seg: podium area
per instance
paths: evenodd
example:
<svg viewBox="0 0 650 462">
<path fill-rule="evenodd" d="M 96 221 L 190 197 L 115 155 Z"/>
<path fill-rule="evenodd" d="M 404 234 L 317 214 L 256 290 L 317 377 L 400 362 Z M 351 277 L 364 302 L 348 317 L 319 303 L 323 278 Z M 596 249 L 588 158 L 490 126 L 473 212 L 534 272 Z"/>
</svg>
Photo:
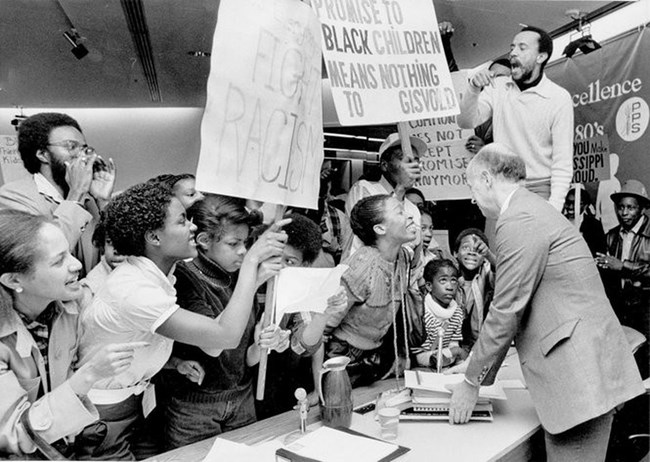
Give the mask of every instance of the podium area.
<svg viewBox="0 0 650 462">
<path fill-rule="evenodd" d="M 453 460 L 457 462 L 518 461 L 544 460 L 544 441 L 542 429 L 527 390 L 515 384 L 523 379 L 515 349 L 510 352 L 497 378 L 504 381 L 507 401 L 494 401 L 494 422 L 473 422 L 463 425 L 451 425 L 447 422 L 400 421 L 397 443 L 412 449 L 398 460 L 406 461 L 441 460 Z M 299 419 L 297 411 L 290 411 L 223 434 L 218 437 L 237 442 L 252 445 L 280 437 L 298 429 Z M 148 460 L 162 462 L 182 461 L 199 462 L 203 460 L 212 446 L 215 438 L 208 439 L 158 455 Z M 397 387 L 394 378 L 353 390 L 353 401 L 355 407 L 375 400 L 379 393 Z M 372 412 L 363 415 L 353 414 L 351 428 L 372 437 L 379 437 L 380 428 Z M 320 425 L 319 408 L 314 407 L 309 410 L 308 423 L 312 429 Z"/>
</svg>

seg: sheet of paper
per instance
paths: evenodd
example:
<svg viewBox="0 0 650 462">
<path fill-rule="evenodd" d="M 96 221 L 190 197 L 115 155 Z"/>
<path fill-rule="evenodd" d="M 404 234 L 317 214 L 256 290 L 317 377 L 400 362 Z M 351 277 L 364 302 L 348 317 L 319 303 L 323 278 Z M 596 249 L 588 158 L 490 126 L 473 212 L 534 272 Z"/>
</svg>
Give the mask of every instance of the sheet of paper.
<svg viewBox="0 0 650 462">
<path fill-rule="evenodd" d="M 348 265 L 339 265 L 334 268 L 315 268 L 289 267 L 281 270 L 276 285 L 276 323 L 280 320 L 283 314 L 304 311 L 323 313 L 327 306 L 327 299 L 339 291 L 341 275 L 348 269 Z"/>
<path fill-rule="evenodd" d="M 245 444 L 233 442 L 222 438 L 217 438 L 212 447 L 206 456 L 203 462 L 220 462 L 227 461 L 250 462 L 276 462 L 275 452 L 281 445 L 278 441 L 265 442 L 256 446 L 249 446 Z"/>
<path fill-rule="evenodd" d="M 438 392 L 445 392 L 451 394 L 445 385 L 460 383 L 463 379 L 463 374 L 451 374 L 447 375 L 440 373 L 421 371 L 405 371 L 405 386 L 412 389 L 428 390 Z M 508 399 L 500 382 L 496 381 L 492 386 L 480 386 L 479 398 L 502 400 Z"/>
<path fill-rule="evenodd" d="M 321 427 L 286 447 L 292 451 L 303 456 L 313 458 L 325 462 L 375 462 L 387 456 L 397 449 L 396 445 L 377 440 L 354 435 L 327 427 Z"/>
</svg>

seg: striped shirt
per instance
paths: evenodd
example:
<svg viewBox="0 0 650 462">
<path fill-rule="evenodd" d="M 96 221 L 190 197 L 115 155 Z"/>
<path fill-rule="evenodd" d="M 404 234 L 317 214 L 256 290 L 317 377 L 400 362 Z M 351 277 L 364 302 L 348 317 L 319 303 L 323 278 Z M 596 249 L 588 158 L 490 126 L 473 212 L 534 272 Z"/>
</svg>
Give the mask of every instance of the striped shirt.
<svg viewBox="0 0 650 462">
<path fill-rule="evenodd" d="M 454 311 L 451 317 L 447 320 L 439 318 L 433 314 L 433 312 L 425 306 L 424 315 L 425 326 L 427 334 L 427 338 L 420 348 L 413 352 L 432 351 L 437 349 L 438 341 L 438 331 L 442 326 L 444 330 L 443 339 L 443 348 L 448 348 L 451 342 L 460 342 L 462 339 L 462 325 L 464 316 L 462 308 L 453 300 L 447 309 L 453 309 Z"/>
</svg>

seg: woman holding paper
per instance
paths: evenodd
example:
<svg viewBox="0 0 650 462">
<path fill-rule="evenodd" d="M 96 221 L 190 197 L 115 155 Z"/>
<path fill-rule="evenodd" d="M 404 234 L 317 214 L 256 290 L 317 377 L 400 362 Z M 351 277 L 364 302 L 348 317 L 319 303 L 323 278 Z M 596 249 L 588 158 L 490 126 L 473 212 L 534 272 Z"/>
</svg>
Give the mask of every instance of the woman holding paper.
<svg viewBox="0 0 650 462">
<path fill-rule="evenodd" d="M 417 229 L 412 217 L 405 213 L 403 203 L 391 195 L 375 195 L 364 198 L 355 205 L 351 212 L 351 225 L 354 233 L 365 245 L 345 261 L 349 268 L 340 280 L 347 291 L 348 305 L 338 318 L 329 323 L 333 335 L 325 349 L 327 358 L 344 355 L 352 358 L 348 370 L 353 386 L 358 386 L 375 381 L 387 372 L 392 364 L 382 364 L 382 348 L 386 334 L 395 321 L 400 302 L 408 284 L 409 255 L 402 245 L 415 239 Z M 393 358 L 399 358 L 397 336 L 395 327 L 392 340 Z M 403 360 L 398 360 L 394 364 L 399 367 Z"/>
<path fill-rule="evenodd" d="M 167 366 L 158 376 L 158 396 L 165 396 L 162 404 L 163 440 L 166 451 L 256 422 L 251 367 L 259 362 L 260 347 L 283 351 L 289 346 L 289 330 L 282 331 L 273 324 L 261 331 L 261 322 L 255 323 L 259 312 L 253 299 L 254 310 L 247 309 L 249 315 L 242 333 L 227 349 L 215 357 L 188 343 L 175 342 L 171 358 Z M 188 217 L 196 226 L 197 257 L 188 262 L 180 262 L 175 271 L 178 303 L 189 311 L 213 318 L 219 317 L 225 310 L 232 298 L 247 251 L 246 247 L 251 221 L 242 199 L 210 194 L 187 209 Z M 280 268 L 279 256 L 263 265 L 265 270 L 276 271 Z"/>
<path fill-rule="evenodd" d="M 255 289 L 261 279 L 273 276 L 278 267 L 261 267 L 261 263 L 281 254 L 287 236 L 278 229 L 288 221 L 281 221 L 271 227 L 243 258 L 238 280 L 228 304 L 219 317 L 213 318 L 181 308 L 177 303 L 174 270 L 179 261 L 197 256 L 195 236 L 197 228 L 187 217 L 185 209 L 169 188 L 159 183 L 150 182 L 135 186 L 115 197 L 106 209 L 106 231 L 116 250 L 128 258 L 108 276 L 105 284 L 82 314 L 83 333 L 80 344 L 80 358 L 82 365 L 103 344 L 118 341 L 146 341 L 149 345 L 136 351 L 133 362 L 128 369 L 111 379 L 99 381 L 88 394 L 100 413 L 100 420 L 86 429 L 77 440 L 77 457 L 116 460 L 130 460 L 150 454 L 152 449 L 138 432 L 143 425 L 143 419 L 155 406 L 154 391 L 150 385 L 151 378 L 162 369 L 170 357 L 174 340 L 196 346 L 214 357 L 223 349 L 236 347 L 249 321 Z M 190 365 L 186 364 L 189 375 L 201 374 Z"/>
</svg>

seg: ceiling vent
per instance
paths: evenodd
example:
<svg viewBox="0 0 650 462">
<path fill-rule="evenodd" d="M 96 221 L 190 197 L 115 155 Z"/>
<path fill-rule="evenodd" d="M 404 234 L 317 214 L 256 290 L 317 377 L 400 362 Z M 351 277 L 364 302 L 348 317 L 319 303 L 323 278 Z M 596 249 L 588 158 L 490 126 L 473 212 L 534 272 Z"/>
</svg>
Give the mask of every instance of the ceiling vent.
<svg viewBox="0 0 650 462">
<path fill-rule="evenodd" d="M 121 4 L 135 49 L 139 60 L 150 92 L 151 100 L 155 102 L 162 102 L 162 97 L 158 82 L 156 69 L 153 57 L 153 53 L 142 0 L 121 0 Z"/>
</svg>

